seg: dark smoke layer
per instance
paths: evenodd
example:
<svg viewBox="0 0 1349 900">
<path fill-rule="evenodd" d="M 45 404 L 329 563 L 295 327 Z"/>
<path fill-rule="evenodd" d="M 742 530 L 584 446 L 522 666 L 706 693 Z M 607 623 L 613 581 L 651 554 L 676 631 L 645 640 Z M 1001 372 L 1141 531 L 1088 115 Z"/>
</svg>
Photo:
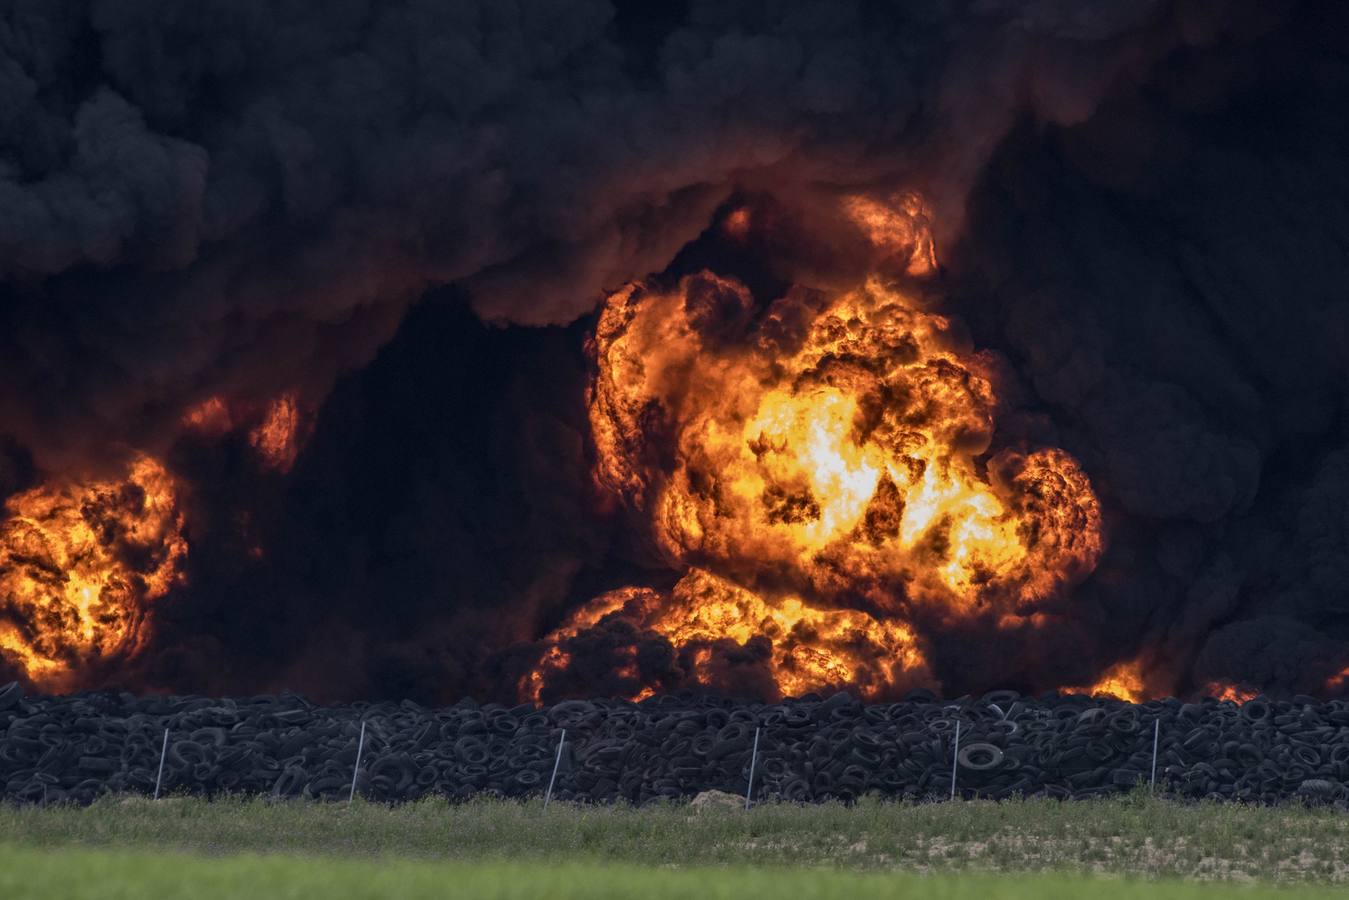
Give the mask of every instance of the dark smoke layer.
<svg viewBox="0 0 1349 900">
<path fill-rule="evenodd" d="M 1349 262 L 1344 237 L 1349 231 L 1349 180 L 1342 164 L 1349 134 L 1341 114 L 1349 80 L 1342 58 L 1344 15 L 1313 7 L 1257 41 L 1179 51 L 1158 66 L 1144 88 L 1109 97 L 1088 120 L 1071 127 L 1019 128 L 1004 141 L 971 197 L 966 229 L 948 254 L 954 304 L 980 341 L 1007 352 L 1032 404 L 1044 412 L 1116 511 L 1112 545 L 1096 576 L 1077 597 L 1083 620 L 1109 624 L 1087 630 L 1105 653 L 1141 652 L 1182 691 L 1222 680 L 1288 691 L 1318 691 L 1346 662 L 1349 539 L 1346 412 Z"/>
<path fill-rule="evenodd" d="M 933 210 L 948 310 L 1004 362 L 1000 426 L 1072 452 L 1092 478 L 1107 518 L 1106 553 L 1093 576 L 1066 598 L 1060 624 L 1011 636 L 952 630 L 933 648 L 932 665 L 948 692 L 1086 684 L 1116 662 L 1139 659 L 1157 686 L 1188 693 L 1218 679 L 1277 691 L 1321 693 L 1349 660 L 1349 430 L 1346 426 L 1349 238 L 1347 13 L 1320 3 L 693 3 L 651 16 L 638 4 L 349 2 L 304 8 L 285 3 L 15 0 L 0 19 L 0 500 L 55 472 L 101 469 L 135 448 L 161 453 L 190 486 L 187 582 L 159 605 L 153 645 L 121 683 L 219 693 L 295 686 L 321 697 L 508 698 L 530 644 L 581 601 L 623 583 L 660 584 L 639 549 L 590 494 L 580 345 L 599 294 L 632 277 L 718 258 L 704 231 L 730 197 L 766 191 L 787 197 L 808 219 L 814 197 L 852 188 L 921 190 Z M 263 400 L 295 390 L 318 412 L 313 435 L 290 475 L 257 472 L 239 435 L 217 445 L 179 436 L 182 411 L 215 394 Z"/>
<path fill-rule="evenodd" d="M 94 464 L 112 441 L 161 444 L 183 408 L 216 393 L 269 395 L 284 388 L 322 397 L 337 372 L 366 363 L 426 286 L 459 282 L 485 319 L 531 324 L 564 323 L 591 309 L 600 291 L 665 265 L 736 185 L 763 183 L 779 188 L 921 180 L 951 231 L 958 227 L 964 192 L 1010 124 L 1023 113 L 1039 121 L 1079 121 L 1114 82 L 1134 79 L 1168 47 L 1221 38 L 1224 18 L 1153 3 L 1115 2 L 1086 9 L 1067 3 L 694 3 L 654 18 L 645 5 L 603 2 L 347 2 L 299 6 L 274 0 L 15 0 L 0 16 L 0 420 L 48 465 Z"/>
</svg>

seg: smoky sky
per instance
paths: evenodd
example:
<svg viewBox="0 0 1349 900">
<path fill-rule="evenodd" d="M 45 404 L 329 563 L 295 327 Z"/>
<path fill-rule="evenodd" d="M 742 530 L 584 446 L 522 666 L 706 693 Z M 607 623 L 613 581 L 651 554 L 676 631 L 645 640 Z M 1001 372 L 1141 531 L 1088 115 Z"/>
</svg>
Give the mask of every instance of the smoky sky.
<svg viewBox="0 0 1349 900">
<path fill-rule="evenodd" d="M 1342 163 L 1349 133 L 1342 115 L 1349 78 L 1343 55 L 1343 15 L 1329 22 L 1312 6 L 1257 41 L 1178 51 L 1160 63 L 1142 88 L 1107 98 L 1088 120 L 1069 127 L 1019 128 L 1005 139 L 970 196 L 967 227 L 949 255 L 953 302 L 980 342 L 1006 353 L 1033 401 L 1087 468 L 1114 514 L 1111 552 L 1080 598 L 1114 632 L 1105 645 L 1117 648 L 1121 636 L 1183 682 L 1232 677 L 1255 685 L 1310 690 L 1345 663 L 1349 605 L 1349 482 L 1346 478 L 1349 309 L 1349 176 Z"/>
<path fill-rule="evenodd" d="M 709 251 L 698 239 L 730 197 L 765 191 L 800 204 L 842 190 L 918 190 L 932 206 L 945 305 L 1006 368 L 998 427 L 1070 450 L 1092 478 L 1107 516 L 1107 553 L 1096 573 L 1064 600 L 1063 625 L 1014 636 L 952 631 L 934 651 L 934 669 L 951 691 L 1085 682 L 1110 663 L 1141 654 L 1178 690 L 1222 677 L 1285 690 L 1313 690 L 1349 659 L 1349 471 L 1345 347 L 1349 345 L 1349 79 L 1346 14 L 1336 4 L 1305 2 L 697 2 L 664 7 L 600 2 L 264 2 L 260 0 L 10 0 L 0 19 L 0 495 L 54 472 L 98 468 L 133 447 L 164 453 L 193 485 L 193 586 L 167 602 L 149 679 L 158 686 L 220 690 L 294 684 L 320 695 L 411 695 L 435 699 L 493 690 L 516 645 L 555 625 L 568 605 L 621 582 L 640 557 L 588 490 L 582 341 L 602 291 Z M 243 446 L 173 445 L 184 408 L 215 393 L 261 399 L 294 389 L 318 411 L 314 434 L 290 476 L 251 473 Z M 252 569 L 237 565 L 252 540 L 267 552 Z"/>
<path fill-rule="evenodd" d="M 921 180 L 949 233 L 959 227 L 964 193 L 999 139 L 1019 116 L 1069 122 L 1086 116 L 1112 83 L 1136 78 L 1168 47 L 1223 39 L 1226 11 L 1138 2 L 804 3 L 690 3 L 653 16 L 646 4 L 578 0 L 289 3 L 278 0 L 12 0 L 0 15 L 0 276 L 3 280 L 0 417 L 47 465 L 96 464 L 110 438 L 141 446 L 161 441 L 184 405 L 211 393 L 265 394 L 287 386 L 321 397 L 336 373 L 366 363 L 426 287 L 454 283 L 466 289 L 484 319 L 525 324 L 564 324 L 593 307 L 600 290 L 661 267 L 737 186 L 877 185 Z"/>
</svg>

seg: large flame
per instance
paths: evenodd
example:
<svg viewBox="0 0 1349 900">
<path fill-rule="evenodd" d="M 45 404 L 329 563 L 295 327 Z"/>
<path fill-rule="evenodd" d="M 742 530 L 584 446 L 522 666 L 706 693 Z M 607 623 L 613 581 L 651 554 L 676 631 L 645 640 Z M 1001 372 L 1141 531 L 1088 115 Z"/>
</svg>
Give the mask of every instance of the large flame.
<svg viewBox="0 0 1349 900">
<path fill-rule="evenodd" d="M 0 652 L 40 686 L 53 691 L 70 687 L 73 679 L 90 665 L 131 655 L 140 646 L 148 603 L 164 595 L 179 577 L 187 550 L 173 477 L 156 461 L 143 455 L 133 461 L 125 478 L 119 481 L 58 482 L 42 485 L 9 498 L 0 527 Z"/>
<path fill-rule="evenodd" d="M 1101 548 L 1099 508 L 1087 478 L 1073 459 L 1061 450 L 1006 448 L 993 452 L 995 393 L 984 359 L 961 344 L 947 318 L 923 310 L 897 279 L 876 274 L 834 293 L 796 288 L 759 310 L 747 288 L 735 280 L 702 271 L 669 288 L 631 284 L 607 299 L 592 344 L 596 368 L 588 410 L 597 448 L 597 483 L 645 518 L 664 561 L 706 589 L 601 596 L 550 639 L 553 648 L 605 614 L 621 615 L 683 648 L 715 639 L 772 641 L 771 668 L 779 690 L 790 693 L 845 683 L 874 694 L 906 682 L 903 673 L 926 673 L 908 620 L 918 607 L 948 617 L 993 612 L 1027 616 L 1062 587 L 1093 569 Z M 852 197 L 842 205 L 873 245 L 904 255 L 900 278 L 931 270 L 931 242 L 908 206 Z M 852 649 L 841 653 L 828 632 L 848 633 Z M 536 687 L 547 675 L 536 671 L 526 681 Z"/>
</svg>

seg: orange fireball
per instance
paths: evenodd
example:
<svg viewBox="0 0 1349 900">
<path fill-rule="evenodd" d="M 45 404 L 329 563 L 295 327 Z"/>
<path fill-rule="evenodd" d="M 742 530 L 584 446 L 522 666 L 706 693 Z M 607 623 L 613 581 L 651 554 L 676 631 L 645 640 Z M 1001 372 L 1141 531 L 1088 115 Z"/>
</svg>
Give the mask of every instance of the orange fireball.
<svg viewBox="0 0 1349 900">
<path fill-rule="evenodd" d="M 603 306 L 591 346 L 596 369 L 589 397 L 598 484 L 643 520 L 666 564 L 718 589 L 644 595 L 642 609 L 615 610 L 613 596 L 600 597 L 548 641 L 550 648 L 602 609 L 664 635 L 677 648 L 710 639 L 771 640 L 773 677 L 784 693 L 849 683 L 870 694 L 896 684 L 895 672 L 924 669 L 909 621 L 918 607 L 952 618 L 989 612 L 1024 615 L 1091 571 L 1102 549 L 1099 503 L 1075 459 L 1057 448 L 1004 448 L 992 453 L 996 396 L 986 359 L 964 345 L 948 319 L 924 309 L 900 282 L 877 273 L 832 293 L 798 286 L 763 308 L 737 280 L 702 271 L 673 285 L 631 284 L 611 296 Z M 891 204 L 854 196 L 841 204 L 864 240 L 888 253 L 886 268 L 915 278 L 936 268 L 930 236 L 912 198 Z M 866 652 L 840 654 L 822 634 L 837 629 L 863 635 Z M 803 622 L 819 628 L 782 649 Z M 526 679 L 537 688 L 543 673 Z"/>
<path fill-rule="evenodd" d="M 0 525 L 0 655 L 19 666 L 37 685 L 50 690 L 67 689 L 89 665 L 131 655 L 140 647 L 149 604 L 166 593 L 178 581 L 187 551 L 173 477 L 156 461 L 143 455 L 132 462 L 125 479 L 82 483 L 58 482 L 42 485 L 9 498 Z"/>
</svg>

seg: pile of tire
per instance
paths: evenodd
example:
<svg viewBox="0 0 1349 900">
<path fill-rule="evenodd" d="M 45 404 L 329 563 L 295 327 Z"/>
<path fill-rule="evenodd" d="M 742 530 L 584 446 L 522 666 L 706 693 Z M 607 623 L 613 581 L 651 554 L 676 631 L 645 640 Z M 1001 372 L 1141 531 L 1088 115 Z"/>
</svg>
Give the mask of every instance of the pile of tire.
<svg viewBox="0 0 1349 900">
<path fill-rule="evenodd" d="M 1291 800 L 1343 804 L 1349 799 L 1349 703 L 1301 697 L 1279 700 L 1126 703 L 1077 695 L 1028 698 L 1008 691 L 944 702 L 920 691 L 895 704 L 867 705 L 846 694 L 806 697 L 769 705 L 700 697 L 655 697 L 638 704 L 619 701 L 567 701 L 543 708 L 473 703 L 429 710 L 410 702 L 319 706 L 295 695 L 225 698 L 90 693 L 56 697 L 28 696 L 13 683 L 0 690 L 0 797 L 19 804 L 89 803 L 106 794 L 197 795 L 264 795 L 276 798 L 346 799 L 351 791 L 377 802 L 404 802 L 435 795 L 457 800 L 478 796 L 525 797 L 542 794 L 557 769 L 553 797 L 589 803 L 674 801 L 711 789 L 744 794 L 753 758 L 753 797 L 801 802 L 849 801 L 867 794 L 928 800 L 957 797 L 1002 799 L 1017 795 L 1080 799 L 1124 792 L 1152 780 L 1155 739 L 1157 791 L 1171 796 L 1272 804 Z"/>
</svg>

